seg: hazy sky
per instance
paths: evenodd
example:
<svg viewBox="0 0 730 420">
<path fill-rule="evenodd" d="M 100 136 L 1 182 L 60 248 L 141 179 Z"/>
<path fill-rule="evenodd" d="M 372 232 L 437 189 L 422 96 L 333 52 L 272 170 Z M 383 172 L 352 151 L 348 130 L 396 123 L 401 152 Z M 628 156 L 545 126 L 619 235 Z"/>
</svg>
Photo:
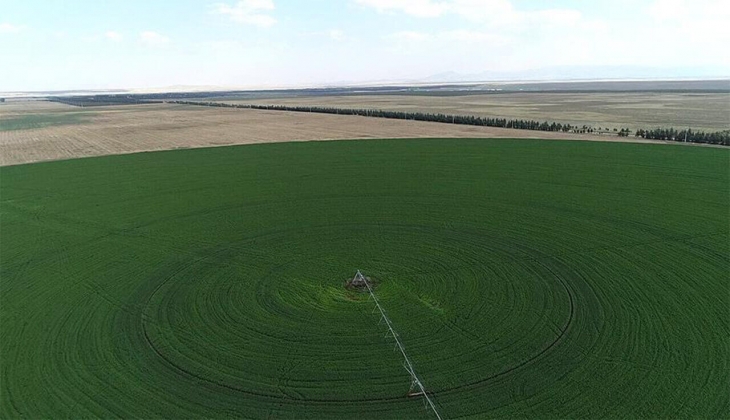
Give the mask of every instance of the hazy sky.
<svg viewBox="0 0 730 420">
<path fill-rule="evenodd" d="M 179 85 L 272 86 L 417 79 L 444 72 L 477 73 L 488 71 L 516 71 L 557 66 L 592 66 L 619 65 L 664 68 L 688 67 L 730 75 L 730 0 L 300 0 L 244 0 L 240 1 L 172 0 L 0 0 L 0 91 L 161 87 Z"/>
</svg>

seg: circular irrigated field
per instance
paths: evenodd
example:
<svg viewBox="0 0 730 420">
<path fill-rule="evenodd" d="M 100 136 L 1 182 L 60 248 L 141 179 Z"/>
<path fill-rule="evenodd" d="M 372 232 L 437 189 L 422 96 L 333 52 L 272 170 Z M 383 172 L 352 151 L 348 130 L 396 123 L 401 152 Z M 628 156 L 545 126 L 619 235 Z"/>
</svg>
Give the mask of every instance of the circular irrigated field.
<svg viewBox="0 0 730 420">
<path fill-rule="evenodd" d="M 421 399 L 405 397 L 411 383 L 369 296 L 343 287 L 358 269 L 377 282 L 376 292 L 443 417 L 723 417 L 729 412 L 729 239 L 729 151 L 709 148 L 576 142 L 489 140 L 399 140 L 284 144 L 163 152 L 1 168 L 2 239 L 0 246 L 2 339 L 0 417 L 429 418 Z"/>
</svg>

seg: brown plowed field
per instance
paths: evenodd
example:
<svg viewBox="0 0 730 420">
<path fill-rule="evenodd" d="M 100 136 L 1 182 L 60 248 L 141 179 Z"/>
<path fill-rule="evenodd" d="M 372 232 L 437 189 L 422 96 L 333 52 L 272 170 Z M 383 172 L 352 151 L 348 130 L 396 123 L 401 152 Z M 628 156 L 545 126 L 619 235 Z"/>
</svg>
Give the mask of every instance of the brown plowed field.
<svg viewBox="0 0 730 420">
<path fill-rule="evenodd" d="M 42 127 L 24 127 L 0 130 L 0 166 L 61 159 L 175 149 L 275 142 L 377 138 L 450 138 L 459 137 L 482 138 L 520 138 L 581 139 L 603 141 L 643 141 L 632 137 L 623 140 L 615 136 L 579 135 L 495 128 L 465 126 L 436 123 L 335 115 L 219 108 L 166 104 L 87 108 L 80 108 L 41 101 L 11 101 L 0 106 L 0 123 L 31 118 L 41 122 Z"/>
</svg>

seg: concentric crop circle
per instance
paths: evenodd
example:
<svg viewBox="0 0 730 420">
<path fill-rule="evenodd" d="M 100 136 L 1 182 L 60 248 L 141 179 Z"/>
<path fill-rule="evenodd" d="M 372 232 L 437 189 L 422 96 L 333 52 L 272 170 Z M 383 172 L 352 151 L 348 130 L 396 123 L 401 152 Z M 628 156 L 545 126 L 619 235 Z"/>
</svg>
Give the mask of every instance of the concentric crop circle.
<svg viewBox="0 0 730 420">
<path fill-rule="evenodd" d="M 352 271 L 345 267 L 366 264 L 357 233 L 350 237 L 342 234 L 342 226 L 326 226 L 298 232 L 287 231 L 256 238 L 256 247 L 269 257 L 246 255 L 250 242 L 238 243 L 221 252 L 211 252 L 214 263 L 205 258 L 193 261 L 168 278 L 147 298 L 144 326 L 150 347 L 172 366 L 189 366 L 191 376 L 214 383 L 226 372 L 224 383 L 234 389 L 275 397 L 281 394 L 267 373 L 278 368 L 285 369 L 278 380 L 303 391 L 290 397 L 294 400 L 350 403 L 362 400 L 401 400 L 409 384 L 389 341 L 367 295 L 345 289 L 342 278 Z M 399 329 L 415 359 L 427 367 L 433 360 L 441 369 L 428 369 L 434 394 L 488 382 L 487 377 L 510 371 L 538 356 L 566 331 L 572 316 L 572 292 L 554 277 L 539 277 L 540 264 L 515 258 L 486 241 L 488 235 L 398 226 L 360 226 L 360 230 L 374 232 L 381 239 L 371 256 L 378 255 L 377 270 L 370 271 L 379 279 L 378 295 L 387 311 L 404 326 Z M 331 388 L 344 372 L 359 378 L 373 378 L 361 383 L 375 388 L 366 396 L 357 389 L 332 395 Z M 493 335 L 480 330 L 481 320 L 501 320 Z M 329 371 L 331 377 L 308 387 L 313 370 Z M 540 345 L 525 347 L 518 338 L 530 337 L 531 342 L 540 334 Z M 311 249 L 314 253 L 294 256 L 286 255 L 291 248 Z M 500 267 L 489 267 L 489 261 L 502 253 Z M 334 261 L 346 262 L 338 273 Z M 303 242 L 293 243 L 290 238 L 298 238 Z M 486 355 L 503 354 L 501 359 Z M 386 363 L 369 363 L 377 359 Z"/>
<path fill-rule="evenodd" d="M 722 248 L 728 239 L 726 207 L 728 179 L 718 175 L 724 152 L 681 147 L 682 164 L 657 147 L 556 142 L 450 140 L 417 140 L 287 144 L 148 154 L 3 168 L 2 315 L 2 417 L 428 418 L 421 399 L 407 397 L 411 381 L 369 295 L 344 286 L 358 269 L 376 281 L 376 292 L 420 377 L 444 417 L 711 417 L 727 408 L 724 334 L 728 332 L 723 286 L 730 263 Z M 686 183 L 686 173 L 711 180 L 699 186 Z M 672 165 L 682 165 L 684 177 L 666 176 Z M 662 178 L 662 188 L 645 188 L 647 180 Z"/>
</svg>

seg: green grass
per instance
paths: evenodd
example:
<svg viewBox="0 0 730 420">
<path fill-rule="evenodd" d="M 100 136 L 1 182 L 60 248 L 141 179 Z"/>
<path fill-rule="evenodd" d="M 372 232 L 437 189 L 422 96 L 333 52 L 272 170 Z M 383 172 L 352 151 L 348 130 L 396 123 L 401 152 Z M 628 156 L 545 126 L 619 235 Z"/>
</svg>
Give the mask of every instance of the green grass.
<svg viewBox="0 0 730 420">
<path fill-rule="evenodd" d="M 378 281 L 377 291 L 421 377 L 445 417 L 614 418 L 720 418 L 730 411 L 729 189 L 729 150 L 694 147 L 524 140 L 385 140 L 280 144 L 150 153 L 0 168 L 1 232 L 0 241 L 1 417 L 344 418 L 429 418 L 420 400 L 405 398 L 410 382 L 368 299 L 343 287 L 357 268 Z"/>
<path fill-rule="evenodd" d="M 0 119 L 0 131 L 10 131 L 34 129 L 52 126 L 69 125 L 82 123 L 93 114 L 87 113 L 56 113 L 54 114 L 30 114 Z"/>
</svg>

